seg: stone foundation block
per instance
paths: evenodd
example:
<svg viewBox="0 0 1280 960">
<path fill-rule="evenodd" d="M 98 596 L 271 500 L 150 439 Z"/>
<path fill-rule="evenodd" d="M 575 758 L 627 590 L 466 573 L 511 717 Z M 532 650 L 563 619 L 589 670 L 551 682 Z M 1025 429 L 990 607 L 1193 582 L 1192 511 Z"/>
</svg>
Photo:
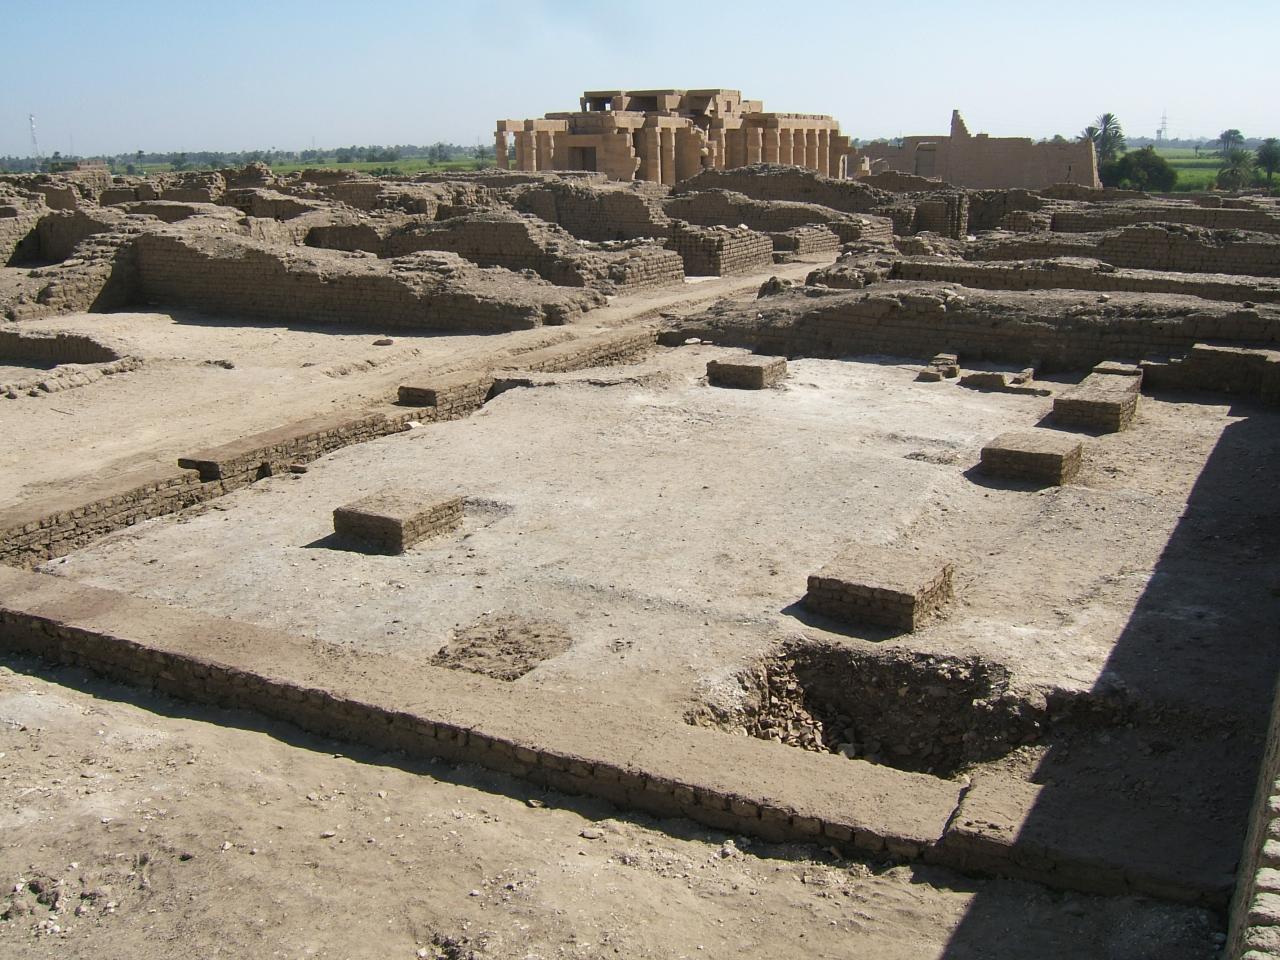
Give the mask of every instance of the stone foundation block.
<svg viewBox="0 0 1280 960">
<path fill-rule="evenodd" d="M 1000 435 L 983 447 L 981 454 L 981 469 L 984 474 L 1051 485 L 1066 483 L 1078 474 L 1082 458 L 1082 443 L 1073 437 L 1052 431 L 1035 429 L 1024 431 L 1011 431 Z"/>
<path fill-rule="evenodd" d="M 707 375 L 709 383 L 714 386 L 743 389 L 762 389 L 774 386 L 787 376 L 787 360 L 783 357 L 761 356 L 747 356 L 726 360 L 712 360 L 707 363 Z"/>
<path fill-rule="evenodd" d="M 907 548 L 892 548 L 854 545 L 808 578 L 808 591 L 803 599 L 804 606 L 814 612 L 843 622 L 872 624 L 910 632 L 938 614 L 952 594 L 952 565 Z"/>
<path fill-rule="evenodd" d="M 395 555 L 403 552 L 420 541 L 452 530 L 460 525 L 463 515 L 462 497 L 444 496 L 423 491 L 408 491 L 385 489 L 373 495 L 335 509 L 333 516 L 335 533 L 344 540 L 375 552 Z"/>
</svg>

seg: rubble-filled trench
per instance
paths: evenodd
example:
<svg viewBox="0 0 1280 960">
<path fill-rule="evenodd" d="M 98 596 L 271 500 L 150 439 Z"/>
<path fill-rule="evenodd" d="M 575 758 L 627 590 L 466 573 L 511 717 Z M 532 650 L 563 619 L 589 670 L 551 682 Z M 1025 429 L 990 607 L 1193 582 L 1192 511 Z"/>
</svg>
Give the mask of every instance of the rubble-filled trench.
<svg viewBox="0 0 1280 960">
<path fill-rule="evenodd" d="M 1007 668 L 978 656 L 958 657 L 901 650 L 865 652 L 835 641 L 789 641 L 778 651 L 735 673 L 729 694 L 709 697 L 686 714 L 690 724 L 715 726 L 732 733 L 780 742 L 815 752 L 828 752 L 910 771 L 950 777 L 970 766 L 1002 758 L 1023 745 L 1042 744 L 1071 730 L 1116 724 L 1127 708 L 1112 698 L 1055 690 L 1048 693 L 1014 691 Z"/>
</svg>

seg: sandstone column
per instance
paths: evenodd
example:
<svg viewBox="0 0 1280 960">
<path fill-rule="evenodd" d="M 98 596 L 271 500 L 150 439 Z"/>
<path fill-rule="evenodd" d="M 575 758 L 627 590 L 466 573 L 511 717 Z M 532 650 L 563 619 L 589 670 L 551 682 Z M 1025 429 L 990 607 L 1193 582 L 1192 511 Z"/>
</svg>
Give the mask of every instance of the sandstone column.
<svg viewBox="0 0 1280 960">
<path fill-rule="evenodd" d="M 817 132 L 818 144 L 817 169 L 820 174 L 824 176 L 830 176 L 830 131 L 826 129 L 822 129 Z"/>
<path fill-rule="evenodd" d="M 710 142 L 712 165 L 714 169 L 724 169 L 726 165 L 726 149 L 725 132 L 722 127 L 713 127 L 710 131 Z"/>
<path fill-rule="evenodd" d="M 789 165 L 793 163 L 793 153 L 794 141 L 793 132 L 789 129 L 784 129 L 779 131 L 779 151 L 778 162 L 782 164 Z"/>
<path fill-rule="evenodd" d="M 806 131 L 806 162 L 805 166 L 813 170 L 818 169 L 818 135 L 816 129 L 810 129 Z"/>
<path fill-rule="evenodd" d="M 499 169 L 509 169 L 508 142 L 508 138 L 505 131 L 498 131 L 495 135 L 495 161 Z"/>
<path fill-rule="evenodd" d="M 749 125 L 744 128 L 746 151 L 745 164 L 756 164 L 761 162 L 763 150 L 763 143 L 762 128 L 755 125 Z"/>
<path fill-rule="evenodd" d="M 655 127 L 645 127 L 640 130 L 639 147 L 640 166 L 638 173 L 640 179 L 657 183 L 662 183 L 659 128 Z"/>
<path fill-rule="evenodd" d="M 675 144 L 674 129 L 663 127 L 661 131 L 661 182 L 668 185 L 674 185 L 676 181 Z"/>
<path fill-rule="evenodd" d="M 793 164 L 799 166 L 803 167 L 807 166 L 807 141 L 804 129 L 798 129 L 793 132 Z"/>
<path fill-rule="evenodd" d="M 761 159 L 766 163 L 780 163 L 780 133 L 777 127 L 764 128 L 763 154 Z"/>
<path fill-rule="evenodd" d="M 553 168 L 553 159 L 551 139 L 551 135 L 549 131 L 540 130 L 535 133 L 537 166 L 537 170 L 548 170 Z"/>
</svg>

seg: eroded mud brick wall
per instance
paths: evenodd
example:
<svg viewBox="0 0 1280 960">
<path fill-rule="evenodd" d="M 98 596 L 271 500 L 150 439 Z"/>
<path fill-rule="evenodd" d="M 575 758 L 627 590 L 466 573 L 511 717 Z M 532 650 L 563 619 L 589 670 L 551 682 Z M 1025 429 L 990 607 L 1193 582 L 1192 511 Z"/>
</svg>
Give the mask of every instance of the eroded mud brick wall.
<svg viewBox="0 0 1280 960">
<path fill-rule="evenodd" d="M 601 302 L 598 296 L 572 292 L 500 271 L 483 271 L 450 254 L 434 254 L 389 261 L 356 258 L 305 248 L 285 250 L 233 237 L 194 237 L 171 233 L 141 235 L 136 244 L 141 295 L 152 301 L 218 313 L 228 313 L 298 322 L 362 324 L 381 330 L 394 327 L 491 331 L 531 328 L 546 322 L 562 323 Z"/>
<path fill-rule="evenodd" d="M 1203 207 L 1186 204 L 1164 204 L 1146 203 L 1139 205 L 1113 205 L 1055 210 L 1051 220 L 1052 229 L 1057 232 L 1098 232 L 1139 223 L 1161 222 L 1186 224 L 1218 230 L 1244 230 L 1280 235 L 1280 215 L 1265 210 L 1216 207 Z"/>
<path fill-rule="evenodd" d="M 522 212 L 531 213 L 547 222 L 557 224 L 579 239 L 601 241 L 668 237 L 670 230 L 670 220 L 662 208 L 661 202 L 667 191 L 665 187 L 640 183 L 622 187 L 594 187 L 590 185 L 564 182 L 551 182 L 544 185 L 526 188 L 515 200 L 515 208 Z"/>
</svg>

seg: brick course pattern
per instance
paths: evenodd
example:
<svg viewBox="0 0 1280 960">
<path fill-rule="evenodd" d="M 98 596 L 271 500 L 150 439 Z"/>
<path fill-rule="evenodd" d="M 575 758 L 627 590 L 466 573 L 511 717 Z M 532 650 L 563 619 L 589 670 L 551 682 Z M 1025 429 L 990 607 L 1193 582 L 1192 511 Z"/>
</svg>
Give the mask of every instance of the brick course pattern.
<svg viewBox="0 0 1280 960">
<path fill-rule="evenodd" d="M 1049 430 L 1009 431 L 998 436 L 982 448 L 980 465 L 982 472 L 991 476 L 1032 482 L 1047 485 L 1058 485 L 1068 482 L 1078 474 L 1082 460 L 1082 444 L 1078 439 Z"/>
<path fill-rule="evenodd" d="M 1118 267 L 1181 272 L 1237 274 L 1262 277 L 1280 277 L 1280 237 L 1271 234 L 1230 230 L 1212 230 L 1193 226 L 1164 223 L 1146 223 L 1099 233 L 1071 234 L 1059 233 L 1027 235 L 1016 239 L 991 241 L 979 244 L 965 254 L 970 260 L 1022 260 L 1061 257 L 1091 257 Z"/>
<path fill-rule="evenodd" d="M 768 235 L 744 228 L 716 227 L 701 227 L 679 222 L 674 223 L 667 245 L 682 257 L 685 275 L 694 276 L 724 276 L 761 270 L 773 264 L 773 242 Z"/>
<path fill-rule="evenodd" d="M 1179 294 L 1208 299 L 1228 301 L 1280 302 L 1280 281 L 1223 274 L 1188 273 L 1120 268 L 1086 257 L 1058 257 L 1045 260 L 972 262 L 907 259 L 895 261 L 890 273 L 891 279 L 953 283 L 977 289 L 1027 290 L 1038 289 L 1069 289 L 1108 292 L 1134 292 Z"/>
<path fill-rule="evenodd" d="M 335 509 L 333 515 L 335 534 L 345 542 L 373 552 L 394 555 L 400 554 L 421 541 L 454 530 L 461 524 L 463 516 L 463 499 L 458 496 L 442 496 L 425 491 L 387 488 L 370 496 Z"/>
<path fill-rule="evenodd" d="M 433 409 L 436 420 L 451 420 L 467 415 L 480 407 L 489 396 L 494 384 L 494 378 L 487 374 L 471 372 L 462 372 L 435 377 L 415 383 L 401 385 L 398 389 L 398 400 L 402 404 Z"/>
<path fill-rule="evenodd" d="M 952 565 L 922 556 L 914 550 L 854 545 L 808 578 L 808 591 L 803 599 L 804 606 L 814 612 L 843 622 L 871 624 L 911 633 L 929 619 L 938 615 L 952 595 Z"/>
<path fill-rule="evenodd" d="M 1141 381 L 1134 378 L 1101 373 L 1091 373 L 1079 384 L 1055 399 L 1053 405 L 1053 420 L 1060 425 L 1098 432 L 1118 432 L 1127 428 L 1135 417 Z"/>
<path fill-rule="evenodd" d="M 140 294 L 150 300 L 199 310 L 297 322 L 359 324 L 382 330 L 393 328 L 486 331 L 528 329 L 546 323 L 564 324 L 604 301 L 595 291 L 571 291 L 497 269 L 480 269 L 451 253 L 423 253 L 397 260 L 383 261 L 308 248 L 280 249 L 272 245 L 231 236 L 199 236 L 160 232 L 143 234 L 136 242 Z"/>
<path fill-rule="evenodd" d="M 720 387 L 743 389 L 764 389 L 780 383 L 787 376 L 787 363 L 784 357 L 762 357 L 752 356 L 723 360 L 710 360 L 707 365 L 707 377 L 710 385 Z"/>
</svg>

